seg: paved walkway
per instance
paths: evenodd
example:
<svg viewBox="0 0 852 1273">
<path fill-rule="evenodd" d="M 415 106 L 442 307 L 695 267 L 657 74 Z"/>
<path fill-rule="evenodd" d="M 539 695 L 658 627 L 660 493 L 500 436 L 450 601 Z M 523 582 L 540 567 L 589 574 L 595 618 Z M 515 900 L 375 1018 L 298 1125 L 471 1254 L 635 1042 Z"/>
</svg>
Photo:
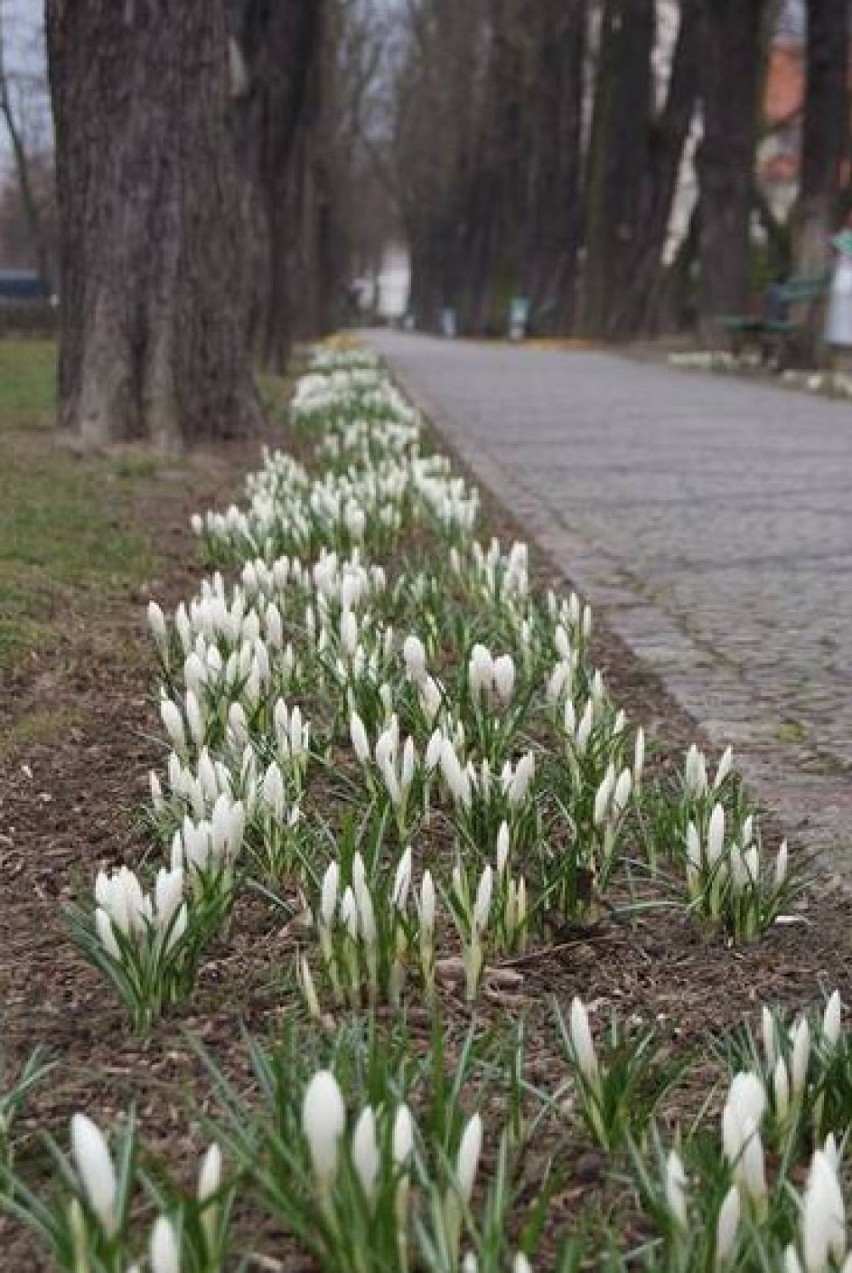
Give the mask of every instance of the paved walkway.
<svg viewBox="0 0 852 1273">
<path fill-rule="evenodd" d="M 520 519 L 620 635 L 659 672 L 675 696 L 715 742 L 732 741 L 759 795 L 780 812 L 789 830 L 812 846 L 842 848 L 852 873 L 852 406 L 745 381 L 676 370 L 594 352 L 523 350 L 382 331 L 368 337 L 479 477 Z"/>
</svg>

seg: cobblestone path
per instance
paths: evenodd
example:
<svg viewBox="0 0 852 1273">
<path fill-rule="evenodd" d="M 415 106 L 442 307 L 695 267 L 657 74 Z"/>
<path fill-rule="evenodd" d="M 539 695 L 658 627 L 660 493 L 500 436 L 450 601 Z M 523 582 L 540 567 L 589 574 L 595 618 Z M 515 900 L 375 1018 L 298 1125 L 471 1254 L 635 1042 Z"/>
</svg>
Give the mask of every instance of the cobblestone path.
<svg viewBox="0 0 852 1273">
<path fill-rule="evenodd" d="M 601 613 L 606 623 L 661 675 L 670 690 L 714 742 L 732 741 L 749 779 L 801 842 L 835 851 L 830 861 L 852 879 L 852 406 L 755 383 L 640 363 L 597 352 L 549 351 L 443 340 L 382 331 L 368 337 L 484 484 L 513 512 Z"/>
</svg>

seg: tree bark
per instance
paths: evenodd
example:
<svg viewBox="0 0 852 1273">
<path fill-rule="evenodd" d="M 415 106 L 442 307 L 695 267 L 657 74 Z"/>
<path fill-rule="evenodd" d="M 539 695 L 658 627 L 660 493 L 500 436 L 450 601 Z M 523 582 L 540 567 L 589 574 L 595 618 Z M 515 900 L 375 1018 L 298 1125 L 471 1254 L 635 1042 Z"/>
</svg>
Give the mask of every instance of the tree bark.
<svg viewBox="0 0 852 1273">
<path fill-rule="evenodd" d="M 718 334 L 716 320 L 725 313 L 743 313 L 748 305 L 750 281 L 750 244 L 749 227 L 758 117 L 758 96 L 760 80 L 762 22 L 766 0 L 703 0 L 702 38 L 700 66 L 704 131 L 697 157 L 701 219 L 700 267 L 702 325 L 708 338 Z"/>
<path fill-rule="evenodd" d="M 830 259 L 830 238 L 837 221 L 841 166 L 847 154 L 849 135 L 849 99 L 847 74 L 849 41 L 849 6 L 839 0 L 807 0 L 807 73 L 802 144 L 802 162 L 799 201 L 795 219 L 797 268 L 803 273 L 816 274 L 826 269 Z"/>
<path fill-rule="evenodd" d="M 282 373 L 286 365 L 292 334 L 292 253 L 298 230 L 300 184 L 304 173 L 305 134 L 315 123 L 319 112 L 318 81 L 320 75 L 324 0 L 231 0 L 232 21 L 236 47 L 233 53 L 243 61 L 246 82 L 240 86 L 235 105 L 237 147 L 253 205 L 250 213 L 256 236 L 255 274 L 255 313 L 258 350 L 263 366 Z"/>
<path fill-rule="evenodd" d="M 648 165 L 641 217 L 637 230 L 634 260 L 627 286 L 613 297 L 613 312 L 610 327 L 614 335 L 624 336 L 652 330 L 659 325 L 661 300 L 668 285 L 663 259 L 682 160 L 697 104 L 697 77 L 700 60 L 700 40 L 698 0 L 681 0 L 679 25 L 665 103 L 659 115 L 648 123 Z"/>
<path fill-rule="evenodd" d="M 648 169 L 648 127 L 652 109 L 652 82 L 651 53 L 654 45 L 655 11 L 653 0 L 606 0 L 602 16 L 599 62 L 586 179 L 586 260 L 584 278 L 584 325 L 589 336 L 613 335 L 614 316 L 628 286 L 641 226 Z"/>
<path fill-rule="evenodd" d="M 224 0 L 46 0 L 50 81 L 55 122 L 61 281 L 60 420 L 91 445 L 141 438 L 167 450 L 201 441 L 246 435 L 261 423 L 246 334 L 247 303 L 237 167 L 228 122 L 229 92 L 228 43 Z"/>
</svg>

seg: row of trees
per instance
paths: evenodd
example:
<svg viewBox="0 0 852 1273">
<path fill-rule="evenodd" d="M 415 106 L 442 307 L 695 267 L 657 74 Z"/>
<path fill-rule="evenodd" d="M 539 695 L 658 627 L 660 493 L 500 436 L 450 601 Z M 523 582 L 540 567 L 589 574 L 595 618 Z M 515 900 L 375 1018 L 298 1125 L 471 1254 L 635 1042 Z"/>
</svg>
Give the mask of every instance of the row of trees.
<svg viewBox="0 0 852 1273">
<path fill-rule="evenodd" d="M 698 301 L 704 321 L 746 306 L 750 275 L 750 222 L 758 208 L 783 270 L 789 242 L 754 182 L 767 50 L 779 11 L 773 0 L 468 0 L 409 0 L 410 39 L 398 79 L 395 143 L 401 215 L 412 251 L 415 311 L 421 325 L 435 326 L 442 305 L 454 306 L 464 329 L 481 331 L 505 322 L 506 302 L 513 293 L 529 296 L 537 329 L 620 338 L 678 322 L 690 279 L 700 278 Z M 836 223 L 843 162 L 849 160 L 849 6 L 846 0 L 807 0 L 808 61 L 801 194 L 793 236 L 797 257 L 810 269 L 826 263 L 830 228 Z M 694 147 L 699 196 L 673 259 L 666 253 L 672 210 L 687 151 Z M 671 26 L 669 54 L 660 60 L 660 25 Z"/>
<path fill-rule="evenodd" d="M 808 62 L 800 194 L 792 234 L 776 222 L 754 179 L 766 58 L 779 0 L 362 0 L 45 0 L 49 77 L 55 129 L 63 423 L 93 443 L 147 437 L 164 446 L 250 433 L 261 421 L 253 377 L 254 361 L 281 369 L 294 337 L 315 335 L 331 326 L 343 283 L 396 232 L 410 246 L 413 310 L 419 326 L 436 327 L 443 307 L 453 306 L 463 331 L 503 328 L 509 296 L 528 296 L 536 330 L 620 338 L 680 322 L 686 299 L 696 295 L 703 320 L 744 309 L 750 287 L 750 225 L 757 209 L 782 267 L 789 268 L 790 247 L 808 273 L 824 266 L 849 158 L 849 6 L 845 0 L 807 0 Z M 37 262 L 49 270 L 49 239 L 4 69 L 0 0 L 0 112 L 6 119 Z M 698 199 L 672 250 L 672 214 L 687 159 L 695 159 Z"/>
</svg>

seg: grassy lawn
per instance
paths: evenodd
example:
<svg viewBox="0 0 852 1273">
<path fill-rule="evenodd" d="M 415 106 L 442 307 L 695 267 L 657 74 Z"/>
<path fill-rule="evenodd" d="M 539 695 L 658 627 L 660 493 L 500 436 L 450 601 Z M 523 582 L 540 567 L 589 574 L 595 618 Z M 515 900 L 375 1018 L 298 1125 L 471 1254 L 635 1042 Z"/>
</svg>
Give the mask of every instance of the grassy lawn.
<svg viewBox="0 0 852 1273">
<path fill-rule="evenodd" d="M 62 632 L 71 612 L 88 599 L 121 596 L 137 588 L 157 563 L 150 543 L 141 529 L 132 526 L 128 517 L 131 499 L 162 462 L 143 456 L 81 457 L 54 431 L 56 348 L 51 341 L 9 340 L 0 342 L 0 670 L 9 668 Z"/>
</svg>

